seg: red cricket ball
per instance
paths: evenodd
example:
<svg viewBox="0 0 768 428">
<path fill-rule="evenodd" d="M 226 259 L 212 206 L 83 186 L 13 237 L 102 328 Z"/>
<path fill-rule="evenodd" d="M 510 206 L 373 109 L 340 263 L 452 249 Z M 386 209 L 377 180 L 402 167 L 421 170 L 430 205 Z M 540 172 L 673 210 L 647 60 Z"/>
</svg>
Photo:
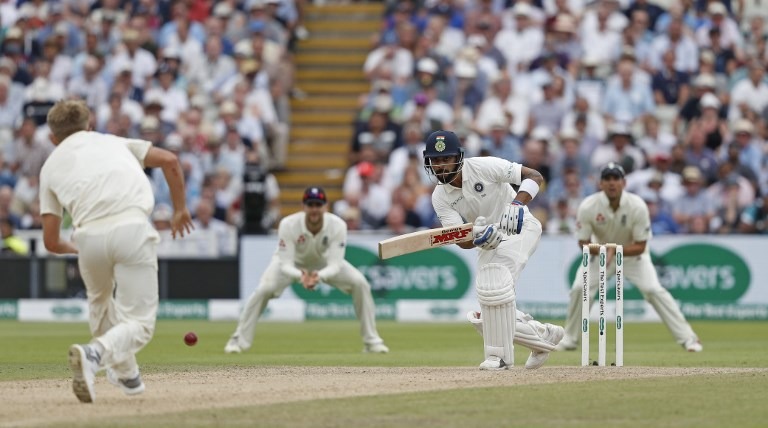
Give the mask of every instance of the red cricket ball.
<svg viewBox="0 0 768 428">
<path fill-rule="evenodd" d="M 184 337 L 184 341 L 186 345 L 190 346 L 194 346 L 197 343 L 198 339 L 197 335 L 193 332 L 188 332 Z"/>
</svg>

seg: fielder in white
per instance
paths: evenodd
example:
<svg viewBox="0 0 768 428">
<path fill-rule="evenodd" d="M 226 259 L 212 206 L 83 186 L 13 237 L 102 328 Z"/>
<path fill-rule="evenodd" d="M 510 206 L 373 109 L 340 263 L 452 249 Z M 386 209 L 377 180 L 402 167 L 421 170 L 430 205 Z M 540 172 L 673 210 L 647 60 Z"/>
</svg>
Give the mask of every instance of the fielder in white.
<svg viewBox="0 0 768 428">
<path fill-rule="evenodd" d="M 174 153 L 154 147 L 150 141 L 128 139 L 88 131 L 90 111 L 83 101 L 60 101 L 50 110 L 47 117 L 51 141 L 56 147 L 46 161 L 41 171 L 39 192 L 45 246 L 48 251 L 59 254 L 78 254 L 79 269 L 85 283 L 89 307 L 90 328 L 93 338 L 90 344 L 72 345 L 69 350 L 69 363 L 73 373 L 73 390 L 80 402 L 93 402 L 95 398 L 94 379 L 99 369 L 106 368 L 108 380 L 130 396 L 145 390 L 135 356 L 151 339 L 154 331 L 158 301 L 158 285 L 156 248 L 159 236 L 148 220 L 155 202 L 149 181 L 143 169 L 147 167 L 161 167 L 170 188 L 174 209 L 171 225 L 174 238 L 189 233 L 193 226 L 184 197 L 184 181 L 181 167 Z M 74 228 L 73 242 L 62 240 L 59 234 L 64 209 L 71 215 Z"/>
<path fill-rule="evenodd" d="M 671 295 L 660 283 L 647 244 L 651 237 L 649 212 L 646 203 L 637 195 L 624 191 L 626 183 L 624 170 L 619 164 L 610 163 L 601 170 L 600 187 L 601 191 L 589 196 L 582 201 L 578 209 L 577 236 L 579 247 L 591 243 L 613 243 L 623 245 L 625 279 L 637 287 L 663 320 L 677 342 L 688 352 L 701 352 L 703 348 L 698 338 Z M 571 289 L 568 313 L 565 327 L 566 336 L 559 345 L 558 349 L 575 351 L 580 335 L 582 288 L 578 274 Z M 595 299 L 595 291 L 598 285 L 598 263 L 589 263 L 591 306 Z M 615 256 L 615 248 L 608 248 L 608 277 L 615 275 L 615 264 L 609 261 Z M 597 255 L 599 250 L 595 247 L 590 254 Z"/>
<path fill-rule="evenodd" d="M 370 285 L 364 275 L 344 259 L 347 239 L 347 223 L 336 215 L 326 212 L 327 198 L 323 188 L 311 187 L 305 190 L 303 197 L 303 211 L 289 215 L 280 222 L 278 229 L 278 247 L 257 288 L 250 297 L 241 314 L 237 328 L 224 348 L 225 353 L 239 353 L 250 348 L 254 337 L 256 322 L 271 299 L 280 296 L 285 288 L 298 281 L 308 290 L 313 290 L 320 281 L 352 295 L 355 311 L 360 321 L 365 352 L 386 354 L 389 350 L 377 332 L 375 318 L 375 309 Z"/>
<path fill-rule="evenodd" d="M 478 248 L 478 271 L 476 286 L 481 313 L 471 312 L 466 316 L 483 337 L 485 358 L 479 368 L 483 370 L 502 370 L 514 365 L 513 343 L 523 345 L 532 351 L 525 365 L 529 369 L 536 369 L 542 366 L 563 336 L 563 328 L 550 324 L 543 324 L 516 309 L 515 284 L 526 263 L 537 247 L 542 233 L 542 225 L 528 210 L 526 204 L 536 196 L 544 179 L 538 171 L 513 162 L 494 157 L 483 157 L 464 159 L 464 152 L 456 135 L 448 131 L 436 131 L 427 138 L 424 153 L 424 165 L 427 172 L 438 183 L 432 195 L 432 203 L 443 227 L 452 226 L 474 221 L 474 241 L 456 244 L 465 249 Z M 516 193 L 510 184 L 520 185 Z"/>
</svg>

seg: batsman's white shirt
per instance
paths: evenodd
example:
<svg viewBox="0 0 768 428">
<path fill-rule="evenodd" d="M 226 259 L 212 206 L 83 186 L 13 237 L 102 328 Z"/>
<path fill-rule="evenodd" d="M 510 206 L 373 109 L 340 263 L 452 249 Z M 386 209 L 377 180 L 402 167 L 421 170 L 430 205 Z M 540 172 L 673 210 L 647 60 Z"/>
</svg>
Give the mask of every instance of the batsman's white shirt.
<svg viewBox="0 0 768 428">
<path fill-rule="evenodd" d="M 578 241 L 590 241 L 600 243 L 612 243 L 624 245 L 636 242 L 644 242 L 650 240 L 652 233 L 650 227 L 650 217 L 646 203 L 638 195 L 623 191 L 620 200 L 618 209 L 614 211 L 610 206 L 609 200 L 605 193 L 601 191 L 585 198 L 578 207 L 576 233 Z M 646 246 L 645 253 L 649 252 L 650 247 Z"/>
<path fill-rule="evenodd" d="M 82 131 L 71 135 L 59 144 L 45 162 L 40 174 L 40 196 L 41 214 L 63 215 L 62 208 L 66 209 L 73 218 L 73 224 L 78 227 L 97 219 L 117 215 L 132 209 L 142 210 L 148 218 L 154 206 L 154 198 L 149 181 L 143 170 L 144 166 L 143 160 L 152 145 L 149 141 L 130 139 L 93 132 Z"/>
<path fill-rule="evenodd" d="M 432 204 L 443 227 L 459 225 L 465 222 L 474 222 L 478 216 L 485 216 L 488 224 L 498 223 L 507 206 L 513 201 L 517 194 L 510 184 L 520 184 L 522 180 L 522 165 L 495 157 L 479 157 L 465 159 L 462 169 L 462 187 L 458 188 L 448 184 L 436 186 L 432 196 Z M 501 263 L 508 267 L 513 278 L 516 282 L 528 259 L 535 251 L 541 236 L 542 228 L 540 222 L 524 207 L 525 213 L 522 231 L 518 234 L 505 237 L 503 242 L 494 250 L 478 250 L 478 266 L 489 263 Z"/>
<path fill-rule="evenodd" d="M 318 270 L 318 275 L 322 281 L 334 276 L 339 270 L 344 260 L 347 235 L 347 225 L 340 217 L 327 212 L 323 214 L 323 225 L 320 231 L 316 234 L 311 233 L 306 226 L 306 214 L 302 212 L 297 212 L 286 217 L 281 221 L 278 230 L 279 243 L 275 255 L 279 259 L 282 272 L 296 282 L 301 276 L 301 269 Z"/>
<path fill-rule="evenodd" d="M 499 158 L 492 157 L 465 158 L 462 170 L 462 187 L 458 188 L 448 184 L 438 185 L 433 192 L 432 197 L 433 206 L 443 227 L 459 225 L 468 222 L 474 222 L 478 216 L 484 216 L 489 224 L 499 221 L 506 210 L 506 206 L 514 200 L 516 193 L 510 184 L 521 184 L 522 165 Z M 526 206 L 526 218 L 531 216 Z"/>
</svg>

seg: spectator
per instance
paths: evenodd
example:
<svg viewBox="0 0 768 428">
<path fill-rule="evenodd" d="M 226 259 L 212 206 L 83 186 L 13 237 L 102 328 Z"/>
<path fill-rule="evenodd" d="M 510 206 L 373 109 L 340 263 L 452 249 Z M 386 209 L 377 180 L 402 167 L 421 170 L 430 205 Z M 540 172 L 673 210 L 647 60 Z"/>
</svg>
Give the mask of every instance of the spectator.
<svg viewBox="0 0 768 428">
<path fill-rule="evenodd" d="M 645 192 L 642 196 L 648 208 L 651 222 L 651 231 L 654 236 L 673 234 L 678 233 L 679 227 L 672 217 L 667 211 L 663 209 L 659 202 L 659 198 L 656 193 L 650 192 Z"/>
<path fill-rule="evenodd" d="M 650 68 L 654 70 L 661 70 L 663 61 L 662 58 L 665 52 L 672 50 L 675 58 L 674 69 L 679 72 L 688 73 L 694 72 L 698 69 L 699 50 L 693 38 L 686 33 L 686 25 L 682 18 L 673 18 L 670 22 L 666 32 L 656 36 L 651 46 L 650 63 Z"/>
<path fill-rule="evenodd" d="M 396 84 L 403 84 L 411 75 L 413 68 L 413 56 L 408 50 L 398 46 L 396 35 L 389 33 L 381 40 L 381 45 L 369 53 L 364 64 L 363 69 L 367 78 L 371 81 L 391 76 Z"/>
<path fill-rule="evenodd" d="M 670 105 L 681 106 L 687 100 L 689 95 L 688 80 L 688 74 L 683 72 L 678 71 L 674 68 L 675 60 L 675 51 L 671 49 L 662 54 L 661 65 L 653 76 L 652 88 L 654 92 L 654 98 L 657 105 Z"/>
<path fill-rule="evenodd" d="M 475 117 L 475 123 L 474 128 L 479 134 L 486 135 L 490 130 L 492 122 L 511 121 L 510 132 L 518 137 L 522 137 L 527 133 L 529 120 L 530 104 L 528 97 L 514 93 L 512 81 L 507 75 L 501 75 L 493 79 L 489 93 L 482 102 Z"/>
<path fill-rule="evenodd" d="M 673 203 L 673 217 L 678 224 L 681 225 L 681 232 L 686 233 L 708 233 L 710 222 L 716 213 L 716 204 L 709 193 L 706 192 L 703 187 L 703 176 L 697 167 L 689 166 L 684 169 L 682 174 L 685 193 Z"/>
<path fill-rule="evenodd" d="M 99 59 L 90 55 L 84 59 L 82 66 L 82 73 L 76 75 L 71 78 L 67 86 L 67 94 L 84 99 L 91 110 L 95 110 L 99 106 L 106 103 L 109 92 L 106 82 L 101 76 L 102 69 Z"/>
<path fill-rule="evenodd" d="M 514 73 L 527 69 L 535 59 L 539 57 L 542 51 L 544 43 L 544 34 L 539 23 L 533 20 L 535 13 L 532 6 L 523 2 L 517 2 L 511 10 L 515 20 L 513 27 L 503 29 L 496 34 L 493 44 L 503 53 L 509 69 Z"/>
<path fill-rule="evenodd" d="M 542 101 L 531 106 L 530 118 L 531 128 L 540 126 L 546 128 L 553 134 L 557 133 L 559 129 L 567 110 L 566 104 L 562 97 L 558 97 L 555 84 L 555 78 L 549 78 L 543 81 L 541 86 L 544 97 Z"/>
<path fill-rule="evenodd" d="M 685 140 L 685 160 L 686 164 L 698 167 L 702 172 L 708 185 L 713 183 L 716 179 L 717 175 L 718 162 L 715 156 L 715 152 L 706 145 L 706 134 L 699 123 L 693 123 L 689 128 Z"/>
<path fill-rule="evenodd" d="M 569 211 L 568 200 L 563 198 L 558 198 L 552 211 L 552 216 L 546 221 L 546 233 L 552 235 L 572 235 L 576 230 L 576 218 Z"/>
<path fill-rule="evenodd" d="M 522 143 L 521 139 L 511 133 L 509 124 L 505 120 L 501 120 L 492 124 L 489 134 L 483 138 L 483 143 L 480 153 L 481 156 L 492 156 L 497 157 L 511 161 L 515 161 L 521 158 L 521 147 Z"/>
<path fill-rule="evenodd" d="M 591 157 L 590 161 L 593 171 L 597 171 L 605 165 L 611 162 L 617 163 L 623 167 L 625 171 L 629 174 L 636 170 L 641 169 L 645 166 L 645 157 L 641 150 L 633 145 L 633 138 L 632 134 L 627 126 L 621 123 L 615 123 L 610 127 L 608 138 L 606 142 L 596 148 Z"/>
<path fill-rule="evenodd" d="M 652 112 L 655 108 L 652 92 L 648 85 L 635 75 L 635 64 L 632 59 L 624 58 L 618 62 L 616 75 L 618 79 L 611 81 L 607 84 L 605 95 L 602 106 L 602 111 L 608 121 L 617 121 L 632 124 L 643 116 Z"/>
<path fill-rule="evenodd" d="M 715 76 L 711 74 L 699 74 L 692 82 L 692 88 L 691 95 L 684 103 L 680 110 L 678 117 L 675 122 L 673 129 L 677 129 L 680 122 L 687 124 L 688 122 L 701 116 L 702 110 L 701 105 L 701 101 L 705 94 L 713 95 L 717 100 L 716 87 L 717 85 Z M 727 111 L 722 108 L 717 112 L 721 118 L 725 118 Z"/>
<path fill-rule="evenodd" d="M 709 3 L 707 7 L 707 17 L 704 22 L 696 31 L 696 39 L 700 47 L 710 47 L 713 40 L 709 39 L 711 35 L 710 31 L 714 29 L 719 30 L 719 36 L 717 39 L 722 49 L 733 49 L 738 59 L 743 57 L 742 51 L 743 41 L 739 28 L 735 21 L 728 16 L 728 12 L 724 4 L 716 0 Z"/>
<path fill-rule="evenodd" d="M 0 217 L 0 239 L 2 239 L 0 249 L 0 254 L 5 255 L 9 254 L 21 256 L 26 256 L 29 251 L 27 244 L 22 239 L 15 235 L 14 231 L 14 227 L 10 220 L 6 217 Z"/>
<path fill-rule="evenodd" d="M 220 256 L 232 256 L 236 254 L 237 247 L 235 230 L 225 222 L 213 217 L 215 207 L 213 201 L 203 198 L 197 205 L 193 222 L 195 230 L 202 233 L 209 233 L 213 235 L 217 244 L 217 249 L 216 254 Z"/>
<path fill-rule="evenodd" d="M 731 95 L 728 116 L 730 122 L 740 118 L 751 119 L 751 113 L 762 113 L 768 106 L 768 83 L 764 82 L 765 66 L 758 61 L 754 60 L 747 65 L 748 76 L 734 85 Z"/>
<path fill-rule="evenodd" d="M 650 168 L 641 169 L 627 175 L 626 180 L 627 184 L 626 189 L 631 192 L 638 194 L 647 193 L 648 188 L 652 190 L 657 194 L 658 198 L 657 203 L 665 210 L 671 211 L 671 204 L 682 196 L 684 192 L 680 175 L 671 170 L 671 154 L 663 152 L 659 152 L 649 158 Z"/>
<path fill-rule="evenodd" d="M 760 234 L 764 234 L 768 233 L 768 194 L 765 194 L 762 198 L 756 200 L 754 204 L 746 209 L 740 216 L 739 230 L 743 233 Z"/>
<path fill-rule="evenodd" d="M 424 135 L 421 131 L 419 123 L 413 122 L 408 122 L 403 127 L 403 135 L 404 145 L 393 150 L 389 157 L 383 182 L 391 189 L 393 189 L 401 184 L 405 178 L 406 172 L 410 166 L 417 166 L 419 180 L 425 185 L 430 183 L 422 162 L 422 154 L 425 147 L 424 140 Z"/>
<path fill-rule="evenodd" d="M 739 119 L 732 125 L 731 130 L 733 135 L 733 139 L 729 146 L 738 151 L 738 163 L 750 169 L 750 176 L 756 176 L 762 172 L 763 151 L 765 150 L 765 140 L 756 135 L 754 126 L 751 121 L 744 119 Z"/>
</svg>

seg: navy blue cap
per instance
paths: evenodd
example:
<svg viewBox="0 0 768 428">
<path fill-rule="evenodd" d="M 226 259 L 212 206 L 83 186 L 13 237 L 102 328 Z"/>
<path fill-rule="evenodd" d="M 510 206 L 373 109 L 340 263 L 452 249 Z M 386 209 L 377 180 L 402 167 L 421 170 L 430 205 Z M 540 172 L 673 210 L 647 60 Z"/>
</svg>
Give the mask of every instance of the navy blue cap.
<svg viewBox="0 0 768 428">
<path fill-rule="evenodd" d="M 423 153 L 424 157 L 449 156 L 463 154 L 463 148 L 461 148 L 459 139 L 454 133 L 449 131 L 440 130 L 434 132 L 427 137 L 426 142 L 426 148 Z"/>
<path fill-rule="evenodd" d="M 606 165 L 601 171 L 600 178 L 604 179 L 611 176 L 623 179 L 625 176 L 625 172 L 622 166 L 616 163 L 612 162 Z"/>
<path fill-rule="evenodd" d="M 309 202 L 320 202 L 323 204 L 327 203 L 327 197 L 325 192 L 322 188 L 318 187 L 310 187 L 305 190 L 303 195 L 302 202 L 305 204 Z"/>
</svg>

